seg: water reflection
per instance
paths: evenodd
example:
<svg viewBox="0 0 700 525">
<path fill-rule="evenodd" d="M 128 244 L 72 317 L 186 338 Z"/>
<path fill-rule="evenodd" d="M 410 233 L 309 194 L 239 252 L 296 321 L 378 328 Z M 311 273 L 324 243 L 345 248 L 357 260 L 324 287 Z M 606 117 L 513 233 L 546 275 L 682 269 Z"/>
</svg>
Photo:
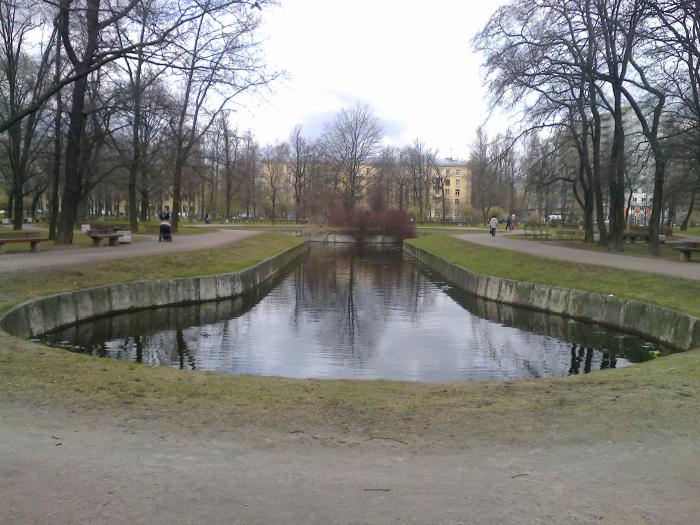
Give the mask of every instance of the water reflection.
<svg viewBox="0 0 700 525">
<path fill-rule="evenodd" d="M 649 358 L 649 351 L 658 347 L 642 340 L 588 324 L 477 299 L 447 285 L 413 262 L 404 260 L 400 249 L 314 246 L 307 260 L 295 266 L 288 274 L 247 296 L 225 301 L 119 315 L 79 325 L 46 336 L 49 343 L 103 356 L 180 368 L 295 377 L 380 378 L 431 381 L 530 378 L 587 373 L 593 370 L 618 367 Z"/>
</svg>

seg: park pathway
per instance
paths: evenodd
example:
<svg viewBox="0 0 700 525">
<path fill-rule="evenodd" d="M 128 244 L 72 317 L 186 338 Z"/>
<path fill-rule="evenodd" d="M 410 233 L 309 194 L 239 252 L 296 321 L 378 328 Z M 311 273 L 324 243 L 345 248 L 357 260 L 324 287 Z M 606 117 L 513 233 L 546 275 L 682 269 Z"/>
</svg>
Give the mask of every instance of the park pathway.
<svg viewBox="0 0 700 525">
<path fill-rule="evenodd" d="M 173 243 L 166 243 L 158 242 L 157 236 L 141 236 L 143 240 L 130 244 L 120 245 L 116 247 L 104 246 L 99 248 L 89 247 L 64 250 L 50 250 L 38 253 L 24 252 L 19 252 L 0 255 L 0 274 L 45 268 L 144 256 L 160 257 L 178 252 L 218 248 L 261 233 L 257 231 L 223 229 L 210 233 L 183 235 L 173 235 Z"/>
<path fill-rule="evenodd" d="M 613 253 L 608 253 L 567 247 L 554 244 L 550 241 L 538 241 L 518 239 L 512 234 L 505 234 L 499 231 L 495 238 L 487 234 L 472 234 L 454 235 L 460 239 L 486 246 L 514 251 L 540 257 L 576 263 L 604 266 L 620 269 L 696 280 L 700 280 L 700 263 L 696 262 L 686 263 L 665 259 L 635 256 Z M 684 236 L 690 240 L 692 236 Z"/>
</svg>

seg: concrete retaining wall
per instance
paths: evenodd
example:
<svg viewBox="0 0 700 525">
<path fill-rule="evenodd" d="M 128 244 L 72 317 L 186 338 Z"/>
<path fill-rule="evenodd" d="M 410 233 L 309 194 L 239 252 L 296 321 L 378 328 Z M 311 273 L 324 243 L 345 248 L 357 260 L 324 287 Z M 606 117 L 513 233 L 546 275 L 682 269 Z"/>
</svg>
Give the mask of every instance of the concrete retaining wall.
<svg viewBox="0 0 700 525">
<path fill-rule="evenodd" d="M 637 301 L 621 299 L 613 296 L 506 279 L 473 273 L 462 267 L 448 262 L 417 247 L 404 243 L 404 252 L 426 265 L 463 290 L 475 296 L 512 305 L 524 307 L 608 326 L 666 344 L 677 349 L 685 350 L 700 346 L 700 319 L 690 316 L 678 311 Z"/>
<path fill-rule="evenodd" d="M 139 281 L 97 287 L 57 294 L 28 301 L 16 306 L 0 318 L 0 328 L 14 336 L 30 338 L 58 328 L 107 315 L 171 305 L 188 304 L 230 298 L 252 291 L 262 283 L 270 279 L 309 250 L 309 242 L 304 243 L 239 272 L 189 278 L 169 279 L 150 281 Z"/>
<path fill-rule="evenodd" d="M 357 240 L 354 236 L 347 234 L 335 233 L 331 232 L 325 233 L 317 233 L 311 233 L 308 237 L 311 242 L 334 243 L 342 244 L 349 243 L 356 243 L 361 242 L 365 244 L 400 244 L 400 241 L 391 236 L 381 235 L 369 236 L 360 241 Z"/>
</svg>

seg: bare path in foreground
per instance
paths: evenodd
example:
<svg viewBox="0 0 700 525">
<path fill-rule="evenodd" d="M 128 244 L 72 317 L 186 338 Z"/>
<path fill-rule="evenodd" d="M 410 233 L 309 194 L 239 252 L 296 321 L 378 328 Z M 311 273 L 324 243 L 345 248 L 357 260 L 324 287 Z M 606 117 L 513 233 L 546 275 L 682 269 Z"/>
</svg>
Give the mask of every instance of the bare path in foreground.
<svg viewBox="0 0 700 525">
<path fill-rule="evenodd" d="M 19 271 L 39 269 L 56 266 L 62 266 L 143 256 L 164 256 L 178 252 L 216 248 L 222 247 L 242 239 L 262 233 L 257 231 L 222 229 L 215 232 L 192 235 L 173 235 L 173 242 L 158 242 L 157 236 L 140 236 L 146 239 L 136 243 L 120 245 L 116 247 L 104 246 L 99 248 L 89 247 L 66 250 L 54 250 L 36 253 L 26 252 L 20 252 L 0 255 L 0 274 Z"/>
<path fill-rule="evenodd" d="M 321 430 L 296 430 L 288 434 L 239 432 L 217 436 L 195 435 L 161 427 L 157 422 L 144 421 L 132 426 L 62 414 L 48 414 L 40 409 L 15 411 L 0 407 L 0 522 L 11 524 L 190 524 L 209 523 L 246 524 L 521 524 L 689 525 L 700 515 L 700 456 L 692 439 L 648 436 L 630 441 L 585 443 L 573 436 L 552 443 L 532 435 L 531 446 L 491 443 L 464 446 L 462 450 L 377 440 L 355 442 L 347 436 L 328 436 Z"/>
<path fill-rule="evenodd" d="M 620 254 L 599 252 L 561 246 L 548 241 L 543 242 L 539 241 L 517 239 L 511 235 L 498 232 L 495 238 L 488 234 L 475 234 L 453 235 L 457 238 L 485 246 L 504 249 L 541 257 L 577 263 L 611 267 L 625 270 L 651 273 L 696 280 L 700 280 L 700 264 L 696 262 L 686 263 L 658 258 L 650 258 Z"/>
</svg>

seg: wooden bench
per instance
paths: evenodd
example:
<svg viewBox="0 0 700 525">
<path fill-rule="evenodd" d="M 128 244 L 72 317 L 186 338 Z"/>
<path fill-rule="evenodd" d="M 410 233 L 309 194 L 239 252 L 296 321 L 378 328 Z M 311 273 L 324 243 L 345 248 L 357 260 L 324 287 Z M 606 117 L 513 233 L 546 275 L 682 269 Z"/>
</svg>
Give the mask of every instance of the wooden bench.
<svg viewBox="0 0 700 525">
<path fill-rule="evenodd" d="M 104 239 L 108 239 L 109 243 L 109 246 L 117 246 L 120 235 L 113 226 L 105 226 L 101 225 L 98 227 L 92 227 L 86 234 L 93 240 L 93 246 L 100 247 Z"/>
<path fill-rule="evenodd" d="M 685 242 L 677 243 L 672 247 L 679 252 L 681 262 L 691 262 L 691 256 L 693 252 L 700 252 L 700 242 Z"/>
<path fill-rule="evenodd" d="M 12 232 L 10 233 L 0 233 L 0 254 L 4 254 L 6 250 L 5 245 L 9 243 L 29 243 L 31 252 L 39 252 L 39 242 L 48 241 L 48 237 L 43 237 L 41 232 Z"/>
<path fill-rule="evenodd" d="M 651 235 L 647 232 L 623 232 L 623 241 L 628 241 L 632 243 L 636 242 L 638 240 L 643 240 L 648 243 Z M 663 234 L 659 234 L 659 243 L 665 243 L 666 236 Z"/>
<path fill-rule="evenodd" d="M 544 229 L 538 229 L 524 228 L 520 234 L 523 237 L 528 238 L 541 239 L 545 239 L 549 238 L 549 232 Z"/>
</svg>

